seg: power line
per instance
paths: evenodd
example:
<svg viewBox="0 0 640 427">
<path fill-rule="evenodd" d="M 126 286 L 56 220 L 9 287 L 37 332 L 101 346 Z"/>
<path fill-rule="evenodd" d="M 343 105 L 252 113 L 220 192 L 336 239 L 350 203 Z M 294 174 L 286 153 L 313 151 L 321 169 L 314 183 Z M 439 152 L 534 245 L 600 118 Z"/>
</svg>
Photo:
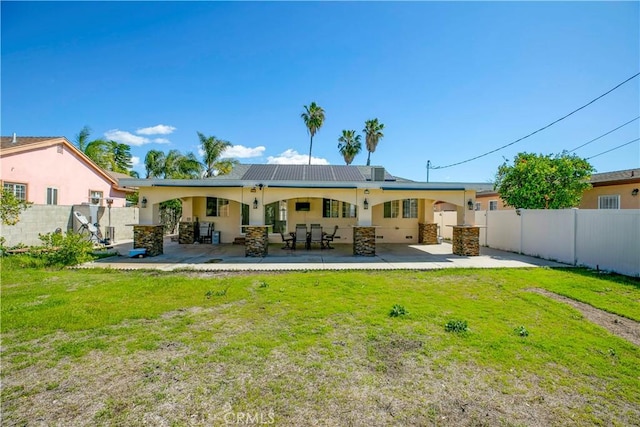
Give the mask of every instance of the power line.
<svg viewBox="0 0 640 427">
<path fill-rule="evenodd" d="M 640 118 L 640 116 L 637 117 L 629 121 L 602 135 L 598 136 L 598 137 L 587 142 L 573 149 L 569 150 L 569 152 L 572 152 L 577 150 L 609 134 L 627 125 Z"/>
<path fill-rule="evenodd" d="M 590 157 L 586 158 L 586 160 L 590 160 L 591 159 L 610 152 L 618 149 L 640 140 L 640 138 L 637 138 L 633 140 L 613 148 Z"/>
<path fill-rule="evenodd" d="M 532 136 L 541 131 L 544 130 L 561 121 L 592 104 L 615 90 L 626 83 L 640 75 L 640 71 L 606 92 L 602 94 L 580 107 L 543 127 L 536 130 L 527 135 L 507 144 L 485 153 L 466 160 L 443 166 L 430 167 L 433 169 L 442 169 L 451 167 L 466 163 L 486 156 L 490 154 L 494 153 Z"/>
</svg>

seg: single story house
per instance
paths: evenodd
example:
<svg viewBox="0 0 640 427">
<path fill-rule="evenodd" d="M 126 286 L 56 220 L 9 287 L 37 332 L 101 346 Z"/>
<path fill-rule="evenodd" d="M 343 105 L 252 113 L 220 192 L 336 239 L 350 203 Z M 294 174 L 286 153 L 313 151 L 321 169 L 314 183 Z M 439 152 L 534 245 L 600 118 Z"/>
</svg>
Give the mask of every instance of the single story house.
<svg viewBox="0 0 640 427">
<path fill-rule="evenodd" d="M 78 205 L 83 204 L 105 206 L 107 198 L 113 200 L 113 208 L 126 206 L 126 194 L 132 190 L 120 187 L 118 181 L 119 177 L 102 169 L 64 137 L 22 137 L 14 135 L 10 137 L 0 137 L 0 180 L 4 188 L 13 192 L 17 198 L 41 205 Z"/>
<path fill-rule="evenodd" d="M 194 180 L 174 179 L 120 179 L 121 186 L 139 188 L 140 213 L 139 220 L 141 225 L 159 224 L 159 206 L 162 201 L 179 198 L 183 206 L 182 223 L 213 222 L 215 230 L 220 232 L 220 242 L 230 243 L 245 234 L 245 228 L 253 226 L 267 226 L 270 241 L 280 241 L 279 232 L 293 232 L 297 224 L 319 224 L 328 232 L 338 226 L 335 243 L 353 243 L 352 227 L 374 227 L 377 241 L 389 243 L 419 243 L 420 224 L 434 224 L 434 203 L 439 200 L 457 206 L 458 224 L 471 225 L 475 224 L 475 196 L 477 191 L 491 189 L 491 183 L 431 183 L 411 181 L 391 175 L 382 167 L 331 165 L 293 165 L 241 164 L 236 166 L 230 174 Z"/>
</svg>

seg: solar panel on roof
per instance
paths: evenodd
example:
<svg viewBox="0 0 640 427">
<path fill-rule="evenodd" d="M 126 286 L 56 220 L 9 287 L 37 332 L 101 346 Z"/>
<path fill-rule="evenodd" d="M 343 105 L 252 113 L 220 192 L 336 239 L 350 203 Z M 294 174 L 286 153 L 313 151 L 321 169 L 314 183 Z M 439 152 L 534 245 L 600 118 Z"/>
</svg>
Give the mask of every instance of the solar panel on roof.
<svg viewBox="0 0 640 427">
<path fill-rule="evenodd" d="M 279 165 L 273 177 L 274 180 L 303 180 L 304 176 L 304 165 Z"/>
<path fill-rule="evenodd" d="M 271 180 L 278 165 L 269 165 L 253 164 L 245 174 L 242 179 L 247 180 Z"/>
<path fill-rule="evenodd" d="M 360 172 L 357 167 L 345 166 L 334 166 L 333 171 L 337 181 L 364 181 L 364 178 Z"/>
<path fill-rule="evenodd" d="M 334 181 L 335 179 L 331 170 L 331 166 L 325 165 L 312 165 L 307 167 L 306 180 L 309 181 Z"/>
</svg>

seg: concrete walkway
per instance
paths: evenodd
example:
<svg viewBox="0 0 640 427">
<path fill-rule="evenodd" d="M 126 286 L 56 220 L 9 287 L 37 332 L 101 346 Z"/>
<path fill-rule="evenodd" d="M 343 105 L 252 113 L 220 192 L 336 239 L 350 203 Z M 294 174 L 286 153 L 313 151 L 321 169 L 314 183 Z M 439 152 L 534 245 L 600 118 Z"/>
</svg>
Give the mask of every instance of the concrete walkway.
<svg viewBox="0 0 640 427">
<path fill-rule="evenodd" d="M 276 271 L 299 270 L 387 270 L 406 269 L 421 270 L 451 268 L 511 268 L 534 267 L 567 267 L 568 265 L 513 253 L 482 247 L 480 256 L 474 257 L 457 256 L 452 254 L 451 245 L 446 242 L 436 245 L 376 244 L 376 256 L 371 257 L 353 256 L 351 244 L 335 244 L 336 249 L 282 250 L 282 244 L 270 244 L 267 257 L 261 258 L 245 257 L 245 247 L 240 245 L 223 244 L 219 245 L 203 244 L 180 245 L 167 238 L 164 243 L 164 254 L 156 257 L 136 258 L 128 258 L 128 252 L 132 247 L 132 242 L 124 242 L 113 247 L 121 256 L 107 258 L 84 264 L 79 268 L 150 269 L 166 271 L 179 270 L 214 271 Z"/>
</svg>

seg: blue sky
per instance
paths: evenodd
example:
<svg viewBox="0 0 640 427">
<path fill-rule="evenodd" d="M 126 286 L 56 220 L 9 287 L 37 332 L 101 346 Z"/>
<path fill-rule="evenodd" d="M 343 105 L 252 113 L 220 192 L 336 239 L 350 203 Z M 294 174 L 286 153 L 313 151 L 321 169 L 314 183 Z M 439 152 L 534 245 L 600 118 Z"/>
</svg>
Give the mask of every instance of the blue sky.
<svg viewBox="0 0 640 427">
<path fill-rule="evenodd" d="M 198 151 L 197 131 L 233 142 L 232 154 L 243 163 L 293 162 L 306 163 L 310 140 L 299 114 L 313 100 L 324 108 L 327 120 L 314 139 L 314 162 L 345 164 L 336 147 L 342 129 L 363 130 L 365 119 L 378 118 L 385 126 L 384 136 L 372 157 L 372 164 L 384 165 L 393 175 L 425 181 L 427 159 L 435 166 L 444 166 L 471 158 L 511 142 L 559 118 L 637 73 L 640 67 L 640 10 L 638 2 L 388 2 L 309 3 L 295 2 L 1 2 L 2 135 L 64 136 L 72 141 L 83 126 L 89 125 L 95 138 L 108 138 L 132 144 L 132 153 L 141 163 L 135 167 L 144 176 L 142 161 L 148 149 Z M 551 154 L 578 146 L 640 115 L 640 78 L 635 78 L 599 101 L 545 131 L 505 149 L 463 165 L 430 171 L 430 181 L 489 182 L 502 162 L 523 151 Z M 590 160 L 599 172 L 640 167 L 640 141 Z M 637 121 L 575 152 L 587 158 L 639 137 L 640 129 Z M 353 164 L 366 164 L 366 150 L 356 157 Z"/>
</svg>

